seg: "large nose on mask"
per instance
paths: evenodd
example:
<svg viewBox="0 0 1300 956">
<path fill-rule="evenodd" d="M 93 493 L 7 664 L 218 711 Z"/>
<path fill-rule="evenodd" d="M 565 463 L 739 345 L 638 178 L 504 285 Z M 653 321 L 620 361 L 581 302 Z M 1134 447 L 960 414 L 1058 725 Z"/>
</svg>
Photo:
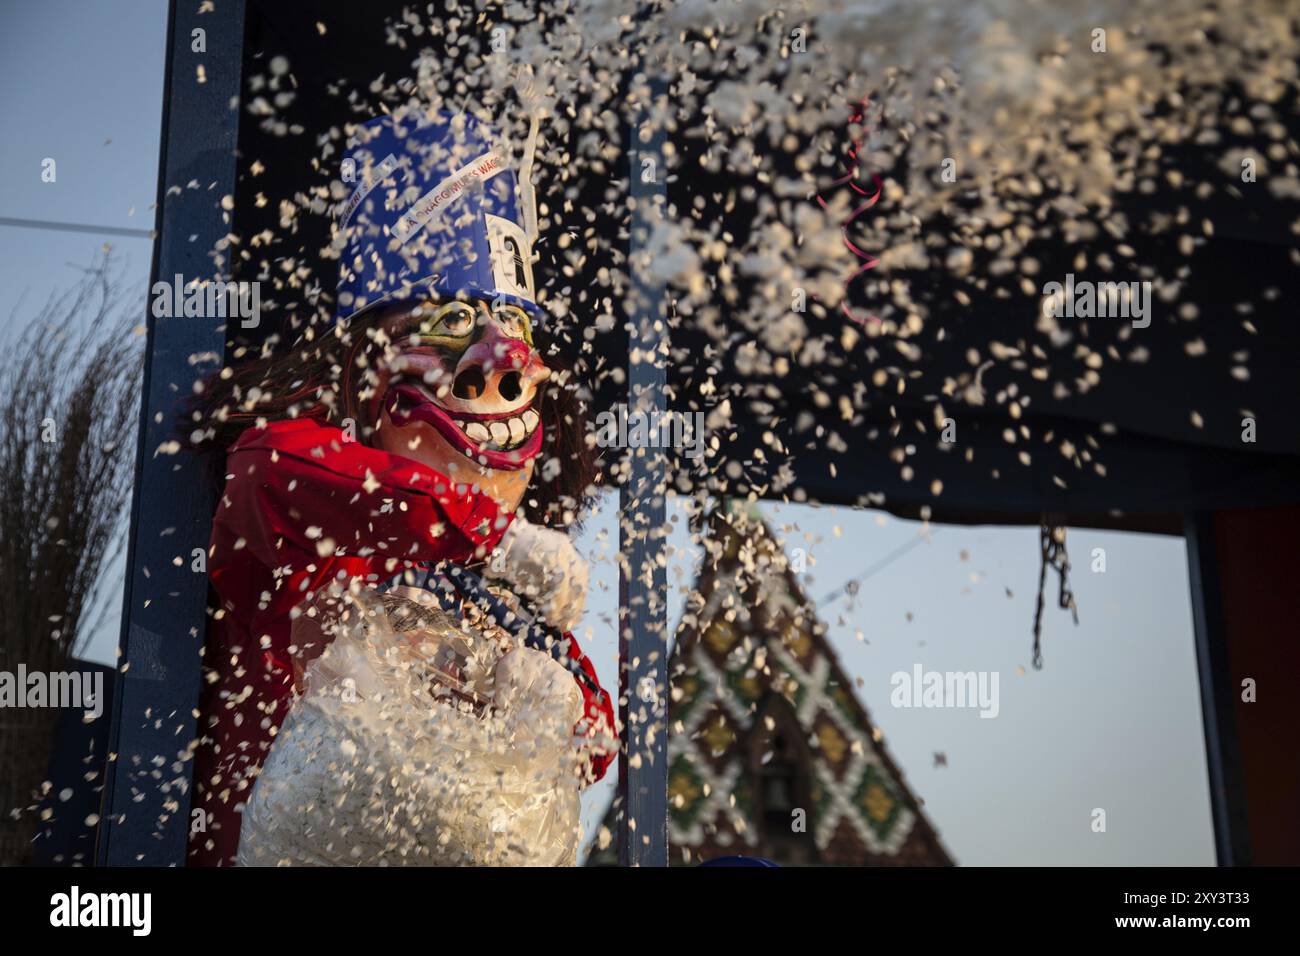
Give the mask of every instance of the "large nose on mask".
<svg viewBox="0 0 1300 956">
<path fill-rule="evenodd" d="M 549 376 L 549 371 L 535 350 L 523 340 L 504 335 L 495 321 L 487 320 L 482 335 L 463 354 L 457 365 L 452 391 L 455 398 L 464 401 L 499 399 L 512 404 L 531 395 L 532 391 Z"/>
</svg>

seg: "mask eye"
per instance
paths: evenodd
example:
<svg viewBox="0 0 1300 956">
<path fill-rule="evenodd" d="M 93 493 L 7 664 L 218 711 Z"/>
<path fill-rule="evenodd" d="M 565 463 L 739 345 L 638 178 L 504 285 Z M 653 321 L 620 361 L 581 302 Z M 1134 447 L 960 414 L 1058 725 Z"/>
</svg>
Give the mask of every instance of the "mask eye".
<svg viewBox="0 0 1300 956">
<path fill-rule="evenodd" d="M 421 323 L 420 330 L 421 335 L 440 337 L 463 338 L 472 332 L 476 323 L 476 317 L 472 306 L 462 302 L 452 301 L 437 307 L 430 318 Z"/>
<path fill-rule="evenodd" d="M 508 336 L 523 340 L 532 345 L 532 332 L 531 321 L 526 311 L 517 306 L 509 305 L 503 305 L 493 310 L 493 315 L 503 332 Z"/>
</svg>

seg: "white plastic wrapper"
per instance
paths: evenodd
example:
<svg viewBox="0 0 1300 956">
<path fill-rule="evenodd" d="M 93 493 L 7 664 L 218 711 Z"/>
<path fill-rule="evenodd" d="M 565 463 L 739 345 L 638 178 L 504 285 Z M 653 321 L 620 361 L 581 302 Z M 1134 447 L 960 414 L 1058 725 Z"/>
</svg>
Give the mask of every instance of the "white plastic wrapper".
<svg viewBox="0 0 1300 956">
<path fill-rule="evenodd" d="M 574 865 L 579 844 L 579 748 L 572 731 L 582 712 L 582 695 L 571 675 L 544 652 L 512 647 L 506 634 L 456 621 L 425 603 L 413 614 L 393 608 L 405 599 L 364 594 L 347 598 L 348 608 L 327 651 L 306 667 L 304 695 L 293 705 L 263 767 L 244 812 L 238 856 L 239 865 Z M 393 620 L 405 627 L 420 617 L 416 630 L 395 631 Z"/>
</svg>

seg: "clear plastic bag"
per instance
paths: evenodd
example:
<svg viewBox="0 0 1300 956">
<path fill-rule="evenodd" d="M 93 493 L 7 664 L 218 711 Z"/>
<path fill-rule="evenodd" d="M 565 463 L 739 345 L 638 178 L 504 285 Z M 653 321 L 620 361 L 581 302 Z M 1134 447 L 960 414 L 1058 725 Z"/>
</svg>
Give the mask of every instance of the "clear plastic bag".
<svg viewBox="0 0 1300 956">
<path fill-rule="evenodd" d="M 335 618 L 331 646 L 305 670 L 305 693 L 293 705 L 271 749 L 244 812 L 238 858 L 240 865 L 573 865 L 579 842 L 579 752 L 572 728 L 581 712 L 581 695 L 568 672 L 544 653 L 511 646 L 507 635 L 451 618 L 435 606 L 401 594 L 383 596 L 364 591 L 346 597 L 346 609 Z"/>
</svg>

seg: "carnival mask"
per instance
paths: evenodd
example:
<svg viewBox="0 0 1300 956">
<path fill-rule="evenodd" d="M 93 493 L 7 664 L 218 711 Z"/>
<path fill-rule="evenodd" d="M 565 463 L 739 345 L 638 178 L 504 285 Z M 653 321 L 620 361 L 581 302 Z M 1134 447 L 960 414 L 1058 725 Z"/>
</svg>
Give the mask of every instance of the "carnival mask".
<svg viewBox="0 0 1300 956">
<path fill-rule="evenodd" d="M 383 323 L 391 344 L 380 372 L 381 446 L 435 466 L 461 481 L 466 473 L 476 478 L 496 472 L 528 472 L 521 476 L 525 485 L 543 442 L 543 429 L 536 401 L 550 371 L 533 345 L 531 319 L 521 307 L 478 300 L 426 301 L 413 309 L 394 310 Z"/>
</svg>

